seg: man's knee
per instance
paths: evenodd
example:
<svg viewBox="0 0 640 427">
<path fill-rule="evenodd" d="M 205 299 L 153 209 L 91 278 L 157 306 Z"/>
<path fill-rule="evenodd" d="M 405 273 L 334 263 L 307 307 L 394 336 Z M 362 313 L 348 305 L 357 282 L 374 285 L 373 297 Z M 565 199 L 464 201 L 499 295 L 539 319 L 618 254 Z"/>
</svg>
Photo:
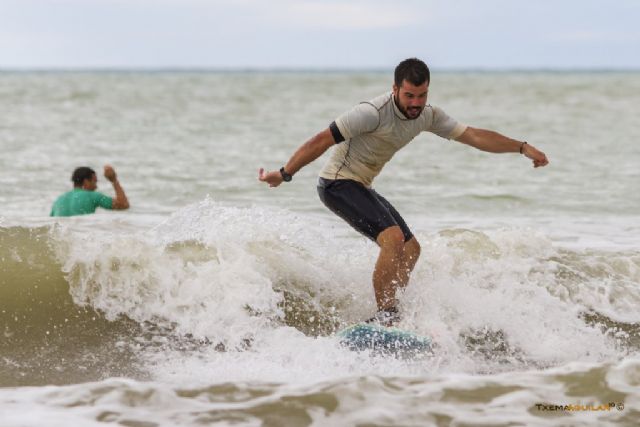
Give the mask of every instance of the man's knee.
<svg viewBox="0 0 640 427">
<path fill-rule="evenodd" d="M 404 251 L 407 257 L 412 260 L 416 260 L 419 258 L 421 251 L 421 247 L 414 235 L 410 240 L 405 243 L 404 247 Z"/>
<path fill-rule="evenodd" d="M 384 230 L 378 235 L 377 240 L 378 245 L 384 250 L 389 250 L 400 254 L 403 252 L 405 244 L 404 239 L 404 234 L 399 226 L 393 226 Z"/>
</svg>

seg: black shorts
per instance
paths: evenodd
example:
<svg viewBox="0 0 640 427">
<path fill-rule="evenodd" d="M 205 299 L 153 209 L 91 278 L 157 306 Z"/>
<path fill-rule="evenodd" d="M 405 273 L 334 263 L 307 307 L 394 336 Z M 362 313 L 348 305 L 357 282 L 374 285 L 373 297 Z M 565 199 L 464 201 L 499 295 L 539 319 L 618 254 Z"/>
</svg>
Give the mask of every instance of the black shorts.
<svg viewBox="0 0 640 427">
<path fill-rule="evenodd" d="M 362 183 L 352 180 L 332 180 L 320 178 L 317 189 L 321 200 L 328 208 L 342 218 L 359 232 L 376 242 L 379 234 L 386 229 L 393 226 L 399 226 L 403 232 L 405 242 L 411 239 L 413 235 L 404 220 L 393 206 L 373 189 L 365 187 Z"/>
</svg>

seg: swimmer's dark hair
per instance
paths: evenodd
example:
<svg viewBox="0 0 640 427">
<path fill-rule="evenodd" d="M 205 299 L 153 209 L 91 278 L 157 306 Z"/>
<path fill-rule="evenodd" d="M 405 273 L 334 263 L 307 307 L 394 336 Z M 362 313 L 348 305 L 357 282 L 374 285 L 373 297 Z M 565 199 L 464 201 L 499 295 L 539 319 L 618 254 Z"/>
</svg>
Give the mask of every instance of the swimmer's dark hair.
<svg viewBox="0 0 640 427">
<path fill-rule="evenodd" d="M 94 170 L 88 167 L 79 167 L 74 170 L 71 179 L 75 187 L 81 187 L 85 180 L 91 180 L 94 175 L 96 174 Z"/>
<path fill-rule="evenodd" d="M 428 66 L 422 61 L 416 58 L 408 58 L 399 63 L 395 69 L 394 78 L 394 82 L 396 86 L 400 87 L 403 81 L 406 80 L 414 86 L 419 86 L 426 82 L 430 83 L 430 72 Z"/>
</svg>

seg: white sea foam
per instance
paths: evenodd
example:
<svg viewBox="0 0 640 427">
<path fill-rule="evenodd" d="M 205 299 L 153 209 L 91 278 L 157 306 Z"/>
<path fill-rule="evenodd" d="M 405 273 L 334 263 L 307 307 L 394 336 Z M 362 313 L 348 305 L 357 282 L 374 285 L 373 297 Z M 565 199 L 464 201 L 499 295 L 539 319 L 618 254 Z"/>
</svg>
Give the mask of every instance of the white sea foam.
<svg viewBox="0 0 640 427">
<path fill-rule="evenodd" d="M 209 343 L 185 359 L 184 351 L 149 349 L 148 357 L 158 378 L 195 382 L 217 380 L 310 381 L 355 374 L 398 375 L 449 371 L 486 372 L 519 369 L 528 366 L 554 366 L 572 361 L 592 362 L 618 358 L 620 354 L 610 336 L 583 321 L 583 311 L 598 308 L 586 303 L 592 293 L 589 270 L 584 271 L 585 281 L 567 281 L 561 284 L 553 264 L 572 257 L 560 253 L 544 235 L 529 230 L 511 229 L 488 233 L 459 229 L 444 230 L 436 234 L 418 234 L 424 253 L 406 291 L 399 294 L 404 319 L 400 327 L 435 337 L 439 356 L 415 362 L 380 360 L 351 353 L 339 347 L 334 338 L 303 334 L 306 319 L 287 319 L 282 309 L 286 293 L 302 295 L 315 310 L 313 315 L 324 316 L 342 326 L 364 318 L 375 310 L 370 275 L 378 248 L 362 239 L 353 239 L 319 232 L 314 218 L 268 207 L 234 208 L 206 199 L 181 210 L 152 229 L 135 233 L 94 233 L 91 239 L 67 226 L 55 231 L 57 252 L 70 283 L 70 291 L 75 300 L 105 312 L 110 319 L 123 314 L 140 322 L 147 321 L 167 327 L 176 334 L 208 339 Z M 634 269 L 623 270 L 633 279 Z M 625 303 L 614 309 L 624 311 Z"/>
<path fill-rule="evenodd" d="M 45 420 L 48 426 L 80 425 L 97 426 L 106 422 L 163 426 L 212 424 L 252 426 L 270 422 L 281 424 L 350 425 L 377 423 L 395 425 L 420 426 L 444 419 L 453 424 L 477 424 L 479 420 L 489 424 L 512 423 L 541 426 L 583 425 L 588 426 L 617 425 L 632 425 L 640 412 L 640 401 L 637 396 L 640 362 L 636 357 L 621 362 L 601 364 L 574 362 L 552 369 L 488 375 L 453 374 L 405 377 L 356 376 L 338 377 L 330 380 L 293 383 L 236 382 L 232 383 L 220 382 L 206 387 L 173 385 L 162 382 L 139 382 L 127 379 L 110 379 L 98 382 L 55 387 L 0 389 L 0 406 L 7 411 L 2 424 L 8 427 L 39 425 Z M 568 405 L 594 409 L 549 412 L 548 407 L 556 405 L 562 408 Z M 601 390 L 593 394 L 592 381 L 597 381 Z"/>
</svg>

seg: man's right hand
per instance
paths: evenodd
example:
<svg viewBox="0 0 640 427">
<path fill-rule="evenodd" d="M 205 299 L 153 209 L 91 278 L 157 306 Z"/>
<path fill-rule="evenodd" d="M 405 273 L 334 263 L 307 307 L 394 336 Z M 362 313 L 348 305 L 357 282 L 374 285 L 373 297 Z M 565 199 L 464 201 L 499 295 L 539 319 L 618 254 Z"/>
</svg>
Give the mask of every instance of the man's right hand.
<svg viewBox="0 0 640 427">
<path fill-rule="evenodd" d="M 115 171 L 111 165 L 105 165 L 104 168 L 104 175 L 106 179 L 113 183 L 113 182 L 117 180 L 117 176 Z"/>
<path fill-rule="evenodd" d="M 123 189 L 117 179 L 117 175 L 114 169 L 111 165 L 104 165 L 104 174 L 105 178 L 111 182 L 116 193 L 116 197 L 112 199 L 112 208 L 117 210 L 129 208 L 129 203 L 126 195 Z"/>
<path fill-rule="evenodd" d="M 299 147 L 289 161 L 285 164 L 285 170 L 292 175 L 299 171 L 303 167 L 319 157 L 329 148 L 336 143 L 329 127 L 316 135 Z M 259 181 L 268 183 L 270 187 L 278 187 L 284 180 L 279 170 L 275 171 L 265 172 L 263 168 L 260 168 L 258 177 Z"/>
<path fill-rule="evenodd" d="M 282 175 L 281 175 L 280 171 L 265 172 L 263 168 L 260 168 L 258 177 L 259 181 L 268 183 L 270 187 L 276 187 L 280 185 L 283 181 Z"/>
</svg>

